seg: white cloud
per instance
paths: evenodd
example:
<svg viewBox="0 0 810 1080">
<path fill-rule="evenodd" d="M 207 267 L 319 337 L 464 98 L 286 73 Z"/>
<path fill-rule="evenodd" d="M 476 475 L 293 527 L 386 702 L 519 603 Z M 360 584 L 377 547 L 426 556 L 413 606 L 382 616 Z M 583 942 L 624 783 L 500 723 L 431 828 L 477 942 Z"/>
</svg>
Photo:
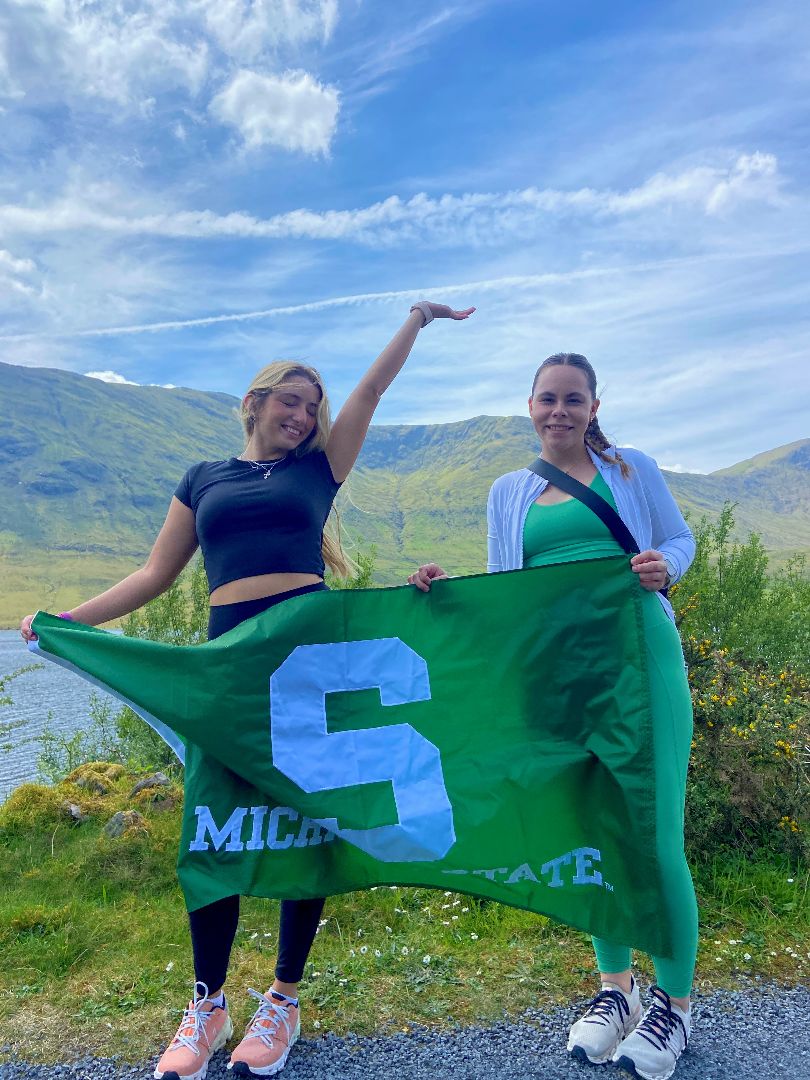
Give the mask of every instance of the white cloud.
<svg viewBox="0 0 810 1080">
<path fill-rule="evenodd" d="M 226 87 L 212 101 L 208 109 L 214 117 L 238 129 L 247 148 L 254 149 L 267 145 L 275 145 L 291 151 L 300 150 L 310 154 L 327 153 L 334 134 L 339 107 L 339 94 L 335 88 L 321 85 L 307 72 L 288 72 L 281 76 L 268 76 L 244 69 L 237 72 Z"/>
<path fill-rule="evenodd" d="M 8 250 L 0 249 L 0 270 L 7 270 L 16 274 L 35 272 L 36 266 L 32 260 L 23 258 L 15 258 Z"/>
<path fill-rule="evenodd" d="M 412 302 L 423 296 L 440 297 L 444 300 L 460 297 L 466 302 L 485 293 L 516 293 L 520 291 L 612 279 L 622 281 L 631 277 L 637 280 L 668 271 L 681 271 L 690 274 L 705 265 L 745 259 L 745 254 L 737 251 L 732 253 L 659 260 L 620 266 L 593 267 L 571 271 L 509 276 L 456 283 L 424 284 L 408 289 L 352 294 L 254 311 L 202 316 L 197 318 L 54 332 L 0 334 L 0 341 L 22 342 L 46 339 L 92 338 L 168 331 L 265 320 L 272 318 L 325 311 L 330 309 L 396 301 Z M 606 304 L 614 314 L 609 317 L 615 319 L 615 301 L 612 297 Z M 761 253 L 754 250 L 749 256 L 759 260 Z M 678 369 L 676 378 L 690 377 Z M 638 289 L 630 295 L 638 296 Z"/>
<path fill-rule="evenodd" d="M 111 384 L 120 385 L 139 386 L 143 385 L 167 389 L 175 389 L 178 385 L 171 383 L 162 384 L 150 383 L 143 384 L 127 379 L 118 373 L 111 370 L 103 371 L 89 371 L 84 373 L 86 377 L 93 378 Z"/>
<path fill-rule="evenodd" d="M 127 379 L 118 373 L 110 370 L 104 371 L 93 371 L 85 372 L 86 377 L 97 379 L 108 383 L 126 385 L 139 385 L 138 383 Z"/>
<path fill-rule="evenodd" d="M 532 187 L 510 192 L 431 196 L 421 193 L 405 201 L 396 195 L 359 209 L 317 212 L 301 209 L 263 219 L 238 211 L 223 215 L 206 210 L 162 213 L 128 217 L 120 215 L 109 198 L 103 197 L 101 209 L 82 196 L 72 195 L 40 209 L 10 204 L 0 206 L 0 227 L 12 233 L 47 234 L 74 229 L 173 238 L 251 237 L 269 239 L 309 239 L 391 244 L 429 235 L 432 243 L 472 243 L 481 246 L 547 226 L 550 217 L 558 224 L 561 217 L 601 220 L 630 217 L 670 209 L 713 216 L 721 208 L 729 213 L 736 204 L 752 199 L 776 204 L 782 200 L 777 160 L 770 154 L 741 155 L 726 166 L 702 166 L 671 175 L 659 172 L 639 186 L 623 192 L 585 188 L 569 191 Z M 307 74 L 296 75 L 297 85 L 243 71 L 217 100 L 223 118 L 241 127 L 247 143 L 254 145 L 272 141 L 291 148 L 325 151 L 337 111 L 337 98 L 329 120 L 331 106 L 308 94 L 317 85 Z"/>
<path fill-rule="evenodd" d="M 148 0 L 133 7 L 121 4 L 60 3 L 51 1 L 16 5 L 14 18 L 8 20 L 1 64 L 5 66 L 7 86 L 17 96 L 25 95 L 35 101 L 64 97 L 100 99 L 139 108 L 159 91 L 180 88 L 196 94 L 205 79 L 209 62 L 207 45 L 201 34 L 187 33 L 182 19 L 183 6 L 172 0 Z"/>
<path fill-rule="evenodd" d="M 202 11 L 206 27 L 224 51 L 232 58 L 246 62 L 253 62 L 267 50 L 275 49 L 284 44 L 300 44 L 312 40 L 328 41 L 334 30 L 338 16 L 338 0 L 198 0 L 197 7 Z"/>
<path fill-rule="evenodd" d="M 776 158 L 771 154 L 756 153 L 740 156 L 731 171 L 728 177 L 714 184 L 706 202 L 708 212 L 715 213 L 724 209 L 736 201 L 761 197 L 767 200 L 773 200 L 778 194 L 778 167 Z"/>
<path fill-rule="evenodd" d="M 149 113 L 161 92 L 182 91 L 196 98 L 216 68 L 246 62 L 273 63 L 275 52 L 282 48 L 296 48 L 310 41 L 328 41 L 339 17 L 337 0 L 191 0 L 142 0 L 138 3 L 36 0 L 12 5 L 15 13 L 0 30 L 0 89 L 5 97 L 36 102 L 68 99 L 74 106 L 82 99 L 111 102 L 126 109 Z"/>
<path fill-rule="evenodd" d="M 36 264 L 32 260 L 25 258 L 17 258 L 10 252 L 4 249 L 0 249 L 0 296 L 5 292 L 13 304 L 19 303 L 20 298 L 33 299 L 39 296 L 39 291 L 23 278 L 29 276 L 37 270 Z"/>
</svg>

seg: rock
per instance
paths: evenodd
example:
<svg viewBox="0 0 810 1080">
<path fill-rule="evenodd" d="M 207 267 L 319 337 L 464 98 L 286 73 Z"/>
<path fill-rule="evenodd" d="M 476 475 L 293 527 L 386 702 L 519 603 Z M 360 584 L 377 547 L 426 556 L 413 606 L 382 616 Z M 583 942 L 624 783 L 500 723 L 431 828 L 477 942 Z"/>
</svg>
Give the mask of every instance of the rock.
<svg viewBox="0 0 810 1080">
<path fill-rule="evenodd" d="M 140 829 L 145 825 L 145 821 L 142 815 L 135 811 L 129 810 L 127 811 L 119 811 L 109 820 L 104 829 L 105 834 L 110 838 L 117 838 L 134 829 Z"/>
<path fill-rule="evenodd" d="M 80 807 L 74 803 L 66 801 L 62 805 L 62 809 L 67 817 L 68 817 L 77 825 L 82 823 L 88 820 L 89 815 L 83 813 Z"/>
<path fill-rule="evenodd" d="M 169 811 L 174 809 L 178 804 L 178 800 L 171 795 L 165 795 L 161 792 L 155 792 L 150 801 L 150 806 L 153 811 Z"/>
<path fill-rule="evenodd" d="M 110 791 L 109 786 L 97 775 L 82 776 L 75 780 L 75 785 L 94 794 L 105 795 Z"/>
<path fill-rule="evenodd" d="M 117 763 L 103 762 L 89 762 L 78 767 L 66 777 L 66 781 L 95 794 L 104 795 L 108 794 L 112 786 L 126 771 L 123 766 Z"/>
<path fill-rule="evenodd" d="M 145 789 L 170 786 L 171 782 L 162 772 L 158 772 L 150 776 L 141 780 L 135 785 L 130 793 L 130 797 L 134 796 Z"/>
</svg>

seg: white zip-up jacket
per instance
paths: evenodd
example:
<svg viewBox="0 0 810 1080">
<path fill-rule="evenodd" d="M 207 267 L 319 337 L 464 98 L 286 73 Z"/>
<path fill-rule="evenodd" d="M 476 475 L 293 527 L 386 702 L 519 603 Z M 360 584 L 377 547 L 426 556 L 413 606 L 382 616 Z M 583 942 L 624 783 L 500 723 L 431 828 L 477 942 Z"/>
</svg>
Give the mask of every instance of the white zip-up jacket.
<svg viewBox="0 0 810 1080">
<path fill-rule="evenodd" d="M 642 550 L 651 549 L 660 551 L 668 565 L 672 582 L 679 580 L 691 564 L 695 551 L 694 537 L 682 515 L 654 459 L 633 448 L 620 448 L 619 452 L 631 470 L 627 479 L 621 475 L 620 467 L 606 462 L 588 448 L 591 458 L 613 494 L 618 513 Z M 488 546 L 488 573 L 522 568 L 523 563 L 523 539 L 524 525 L 530 507 L 547 485 L 547 481 L 526 467 L 499 477 L 491 487 L 487 504 Z M 674 617 L 669 601 L 659 593 L 660 600 L 670 617 Z M 611 446 L 607 452 L 614 455 L 617 449 Z"/>
</svg>

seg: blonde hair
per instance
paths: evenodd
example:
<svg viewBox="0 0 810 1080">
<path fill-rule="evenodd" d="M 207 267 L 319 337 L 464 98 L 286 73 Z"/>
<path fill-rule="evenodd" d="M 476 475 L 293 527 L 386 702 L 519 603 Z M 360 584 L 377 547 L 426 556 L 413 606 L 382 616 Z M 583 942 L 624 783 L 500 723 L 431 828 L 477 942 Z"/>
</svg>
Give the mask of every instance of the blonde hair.
<svg viewBox="0 0 810 1080">
<path fill-rule="evenodd" d="M 297 376 L 307 380 L 320 391 L 320 399 L 315 418 L 316 423 L 312 433 L 308 437 L 294 452 L 297 457 L 312 450 L 325 450 L 331 429 L 331 418 L 329 404 L 321 375 L 315 368 L 294 361 L 282 360 L 269 363 L 257 373 L 247 390 L 240 409 L 240 417 L 245 434 L 246 445 L 253 433 L 254 421 L 252 409 L 282 384 Z M 252 396 L 253 404 L 247 402 Z"/>
<path fill-rule="evenodd" d="M 295 377 L 304 378 L 320 390 L 320 399 L 315 417 L 315 426 L 309 436 L 293 453 L 298 457 L 316 450 L 325 451 L 331 430 L 330 408 L 322 377 L 316 369 L 296 361 L 280 360 L 268 364 L 257 373 L 247 390 L 239 411 L 247 445 L 253 433 L 255 422 L 254 411 L 266 397 L 282 385 Z M 322 553 L 325 564 L 338 578 L 350 578 L 356 573 L 357 567 L 343 549 L 341 539 L 341 522 L 337 509 L 333 506 L 322 535 Z"/>
</svg>

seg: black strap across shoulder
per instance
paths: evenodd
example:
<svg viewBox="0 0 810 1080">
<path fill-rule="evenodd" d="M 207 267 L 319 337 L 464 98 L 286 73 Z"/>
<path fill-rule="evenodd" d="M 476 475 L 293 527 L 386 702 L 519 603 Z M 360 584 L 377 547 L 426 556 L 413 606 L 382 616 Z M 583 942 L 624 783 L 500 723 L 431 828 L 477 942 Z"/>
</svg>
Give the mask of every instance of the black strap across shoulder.
<svg viewBox="0 0 810 1080">
<path fill-rule="evenodd" d="M 562 490 L 581 501 L 599 517 L 627 554 L 637 554 L 640 550 L 630 531 L 620 517 L 607 501 L 590 488 L 540 457 L 527 467 Z"/>
</svg>

